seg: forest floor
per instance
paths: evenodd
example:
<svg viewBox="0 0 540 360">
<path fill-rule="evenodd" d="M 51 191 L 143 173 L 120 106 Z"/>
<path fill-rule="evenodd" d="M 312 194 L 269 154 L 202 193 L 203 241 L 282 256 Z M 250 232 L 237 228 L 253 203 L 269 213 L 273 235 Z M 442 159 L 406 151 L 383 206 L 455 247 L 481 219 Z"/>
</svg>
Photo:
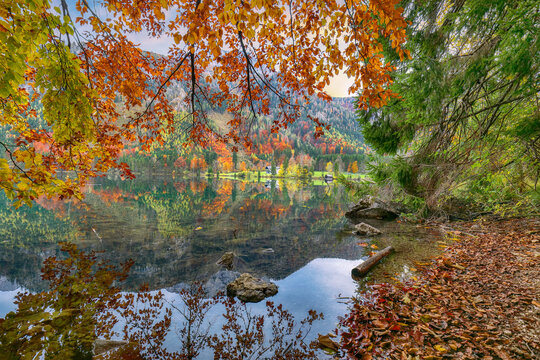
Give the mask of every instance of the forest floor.
<svg viewBox="0 0 540 360">
<path fill-rule="evenodd" d="M 540 218 L 497 220 L 488 219 L 439 225 L 449 235 L 445 252 L 429 264 L 418 264 L 418 275 L 406 283 L 372 285 L 373 294 L 366 299 L 357 300 L 347 318 L 343 319 L 342 349 L 354 357 L 365 360 L 382 358 L 399 359 L 540 359 Z"/>
</svg>

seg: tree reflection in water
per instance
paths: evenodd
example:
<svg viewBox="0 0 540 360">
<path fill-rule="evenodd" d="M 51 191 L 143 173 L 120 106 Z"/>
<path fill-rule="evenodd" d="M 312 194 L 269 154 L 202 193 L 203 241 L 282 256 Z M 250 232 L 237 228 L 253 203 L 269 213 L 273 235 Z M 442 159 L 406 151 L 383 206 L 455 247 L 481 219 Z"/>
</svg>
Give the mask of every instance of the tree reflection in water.
<svg viewBox="0 0 540 360">
<path fill-rule="evenodd" d="M 32 358 L 63 359 L 195 359 L 211 352 L 214 359 L 317 359 L 313 345 L 305 342 L 313 322 L 323 317 L 312 310 L 304 320 L 296 322 L 291 314 L 280 305 L 267 302 L 265 314 L 257 315 L 251 313 L 245 304 L 220 295 L 207 299 L 201 285 L 194 284 L 180 291 L 181 305 L 168 304 L 162 292 L 143 288 L 137 293 L 121 293 L 119 285 L 126 279 L 133 262 L 128 262 L 119 267 L 114 267 L 102 260 L 98 260 L 95 252 L 82 252 L 72 243 L 61 243 L 61 249 L 69 255 L 62 260 L 52 256 L 46 260 L 42 272 L 42 278 L 49 282 L 49 290 L 33 294 L 28 292 L 20 293 L 16 298 L 17 310 L 0 319 L 0 354 L 6 354 L 7 359 Z M 95 345 L 98 339 L 123 339 L 114 343 L 115 347 L 98 354 Z M 208 319 L 209 311 L 217 307 L 223 310 L 219 327 Z M 166 337 L 179 336 L 176 340 L 181 345 L 179 350 L 170 350 L 165 345 Z M 171 328 L 171 320 L 173 316 L 181 317 L 181 326 L 175 334 Z"/>
</svg>

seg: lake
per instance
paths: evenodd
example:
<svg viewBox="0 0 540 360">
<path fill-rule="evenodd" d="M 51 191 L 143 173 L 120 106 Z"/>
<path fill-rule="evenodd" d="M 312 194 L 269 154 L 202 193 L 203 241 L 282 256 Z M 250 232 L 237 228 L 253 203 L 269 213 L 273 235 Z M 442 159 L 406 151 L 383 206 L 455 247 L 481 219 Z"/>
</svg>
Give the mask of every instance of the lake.
<svg viewBox="0 0 540 360">
<path fill-rule="evenodd" d="M 334 330 L 338 317 L 347 312 L 347 300 L 369 281 L 382 281 L 392 276 L 406 277 L 413 273 L 414 261 L 422 261 L 437 253 L 439 234 L 434 230 L 391 222 L 371 222 L 385 233 L 373 239 L 352 235 L 353 225 L 343 215 L 354 202 L 343 188 L 335 183 L 320 185 L 272 180 L 257 182 L 228 179 L 181 179 L 148 177 L 130 181 L 108 178 L 97 179 L 85 189 L 84 202 L 40 199 L 32 208 L 13 209 L 2 194 L 0 201 L 0 317 L 14 309 L 13 298 L 18 290 L 42 291 L 48 287 L 39 277 L 42 261 L 49 256 L 59 255 L 58 241 L 72 241 L 82 249 L 102 251 L 101 256 L 116 264 L 133 259 L 135 264 L 125 285 L 125 291 L 131 291 L 146 283 L 153 290 L 162 289 L 170 300 L 174 301 L 177 291 L 193 281 L 203 282 L 211 293 L 223 289 L 230 274 L 215 263 L 225 252 L 232 251 L 236 254 L 235 272 L 245 272 L 274 281 L 279 287 L 279 294 L 269 299 L 283 305 L 299 320 L 305 317 L 310 309 L 325 313 L 325 320 L 315 323 L 312 336 Z M 397 252 L 382 263 L 359 284 L 350 277 L 350 270 L 365 259 L 370 253 L 389 245 L 395 246 Z M 264 303 L 249 305 L 256 312 L 262 309 Z"/>
</svg>

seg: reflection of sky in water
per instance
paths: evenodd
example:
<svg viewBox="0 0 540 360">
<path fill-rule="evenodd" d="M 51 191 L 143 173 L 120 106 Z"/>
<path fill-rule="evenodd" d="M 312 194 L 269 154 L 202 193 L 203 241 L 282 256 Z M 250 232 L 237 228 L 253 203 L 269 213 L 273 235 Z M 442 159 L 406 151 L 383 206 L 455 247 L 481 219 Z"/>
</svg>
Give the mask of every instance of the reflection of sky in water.
<svg viewBox="0 0 540 360">
<path fill-rule="evenodd" d="M 350 297 L 354 295 L 356 288 L 356 284 L 351 277 L 351 269 L 363 260 L 324 259 L 320 258 L 312 261 L 284 279 L 275 282 L 279 288 L 278 294 L 267 299 L 277 304 L 284 304 L 284 308 L 294 316 L 295 321 L 299 322 L 308 315 L 308 311 L 312 309 L 324 313 L 324 320 L 315 322 L 308 338 L 308 342 L 316 338 L 318 333 L 325 334 L 333 331 L 337 324 L 337 317 L 344 315 L 347 309 L 346 300 L 338 297 Z M 214 330 L 219 329 L 223 324 L 223 317 L 220 317 L 223 307 L 215 307 L 208 315 L 208 319 L 212 324 Z M 248 305 L 249 310 L 254 314 L 261 314 L 265 312 L 265 300 L 258 303 Z M 165 291 L 166 299 L 177 304 L 181 303 L 178 295 Z M 168 340 L 167 346 L 173 348 L 177 346 L 178 340 L 172 335 Z"/>
<path fill-rule="evenodd" d="M 277 304 L 284 304 L 284 308 L 291 312 L 298 323 L 307 316 L 310 309 L 324 313 L 325 319 L 314 323 L 308 341 L 314 340 L 318 333 L 325 334 L 334 330 L 337 323 L 337 317 L 344 314 L 347 308 L 344 300 L 337 297 L 351 297 L 356 289 L 356 284 L 352 279 L 350 275 L 351 268 L 357 265 L 362 260 L 324 259 L 320 258 L 313 260 L 303 267 L 282 280 L 276 281 L 279 291 L 277 295 L 268 299 Z M 0 316 L 3 317 L 6 313 L 15 309 L 13 301 L 18 290 L 0 292 Z M 223 324 L 222 307 L 217 305 L 208 315 L 207 319 L 211 322 L 213 331 L 217 331 Z M 175 329 L 182 325 L 178 316 L 173 313 L 174 321 L 172 327 L 172 334 L 168 337 L 166 346 L 172 349 L 177 348 L 179 344 Z M 260 314 L 265 312 L 265 300 L 255 304 L 248 304 L 248 307 L 253 314 Z M 181 302 L 178 294 L 163 290 L 166 301 L 174 303 L 177 307 Z"/>
<path fill-rule="evenodd" d="M 11 291 L 0 291 L 0 317 L 4 317 L 8 312 L 16 310 L 16 306 L 13 303 L 15 297 L 19 291 L 23 291 L 25 289 L 20 288 L 19 289 Z"/>
<path fill-rule="evenodd" d="M 358 264 L 362 260 L 324 259 L 314 259 L 305 266 L 284 279 L 275 283 L 279 286 L 279 291 L 277 295 L 272 298 L 276 303 L 286 303 L 289 311 L 300 314 L 308 309 L 324 312 L 329 318 L 339 314 L 342 314 L 346 306 L 338 301 L 338 297 L 349 297 L 353 295 L 356 288 L 355 282 L 351 278 L 351 269 Z"/>
</svg>

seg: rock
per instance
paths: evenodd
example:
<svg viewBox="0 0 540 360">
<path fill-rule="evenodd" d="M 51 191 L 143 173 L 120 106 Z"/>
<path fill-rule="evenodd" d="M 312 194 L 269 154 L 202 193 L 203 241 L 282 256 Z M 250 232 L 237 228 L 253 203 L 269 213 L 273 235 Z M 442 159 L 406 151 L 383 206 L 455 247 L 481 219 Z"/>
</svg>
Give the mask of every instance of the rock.
<svg viewBox="0 0 540 360">
<path fill-rule="evenodd" d="M 366 209 L 360 211 L 356 213 L 356 217 L 359 218 L 377 219 L 384 220 L 391 220 L 396 218 L 399 216 L 395 213 L 387 209 L 377 207 L 373 208 L 374 207 Z"/>
<path fill-rule="evenodd" d="M 368 224 L 364 223 L 360 223 L 355 225 L 355 229 L 356 229 L 355 233 L 358 235 L 370 236 L 379 235 L 382 233 L 380 230 Z"/>
<path fill-rule="evenodd" d="M 244 302 L 259 302 L 267 297 L 275 295 L 278 291 L 278 287 L 274 284 L 255 277 L 247 273 L 244 273 L 235 280 L 227 285 L 227 295 L 232 297 L 236 296 L 240 300 Z"/>
<path fill-rule="evenodd" d="M 371 196 L 367 196 L 360 200 L 361 201 L 345 214 L 348 218 L 357 219 L 367 218 L 368 219 L 381 219 L 390 220 L 395 219 L 398 215 L 398 210 L 393 206 Z"/>
<path fill-rule="evenodd" d="M 360 209 L 365 209 L 371 206 L 376 199 L 373 197 L 369 195 L 365 196 L 363 198 L 359 200 L 358 204 L 355 206 L 358 207 Z"/>
<path fill-rule="evenodd" d="M 227 269 L 228 270 L 232 270 L 234 266 L 234 261 L 235 257 L 234 253 L 231 251 L 223 254 L 220 259 L 216 262 L 216 264 L 221 265 Z"/>
<path fill-rule="evenodd" d="M 254 251 L 257 253 L 262 254 L 270 254 L 275 252 L 273 248 L 260 248 Z"/>
</svg>

